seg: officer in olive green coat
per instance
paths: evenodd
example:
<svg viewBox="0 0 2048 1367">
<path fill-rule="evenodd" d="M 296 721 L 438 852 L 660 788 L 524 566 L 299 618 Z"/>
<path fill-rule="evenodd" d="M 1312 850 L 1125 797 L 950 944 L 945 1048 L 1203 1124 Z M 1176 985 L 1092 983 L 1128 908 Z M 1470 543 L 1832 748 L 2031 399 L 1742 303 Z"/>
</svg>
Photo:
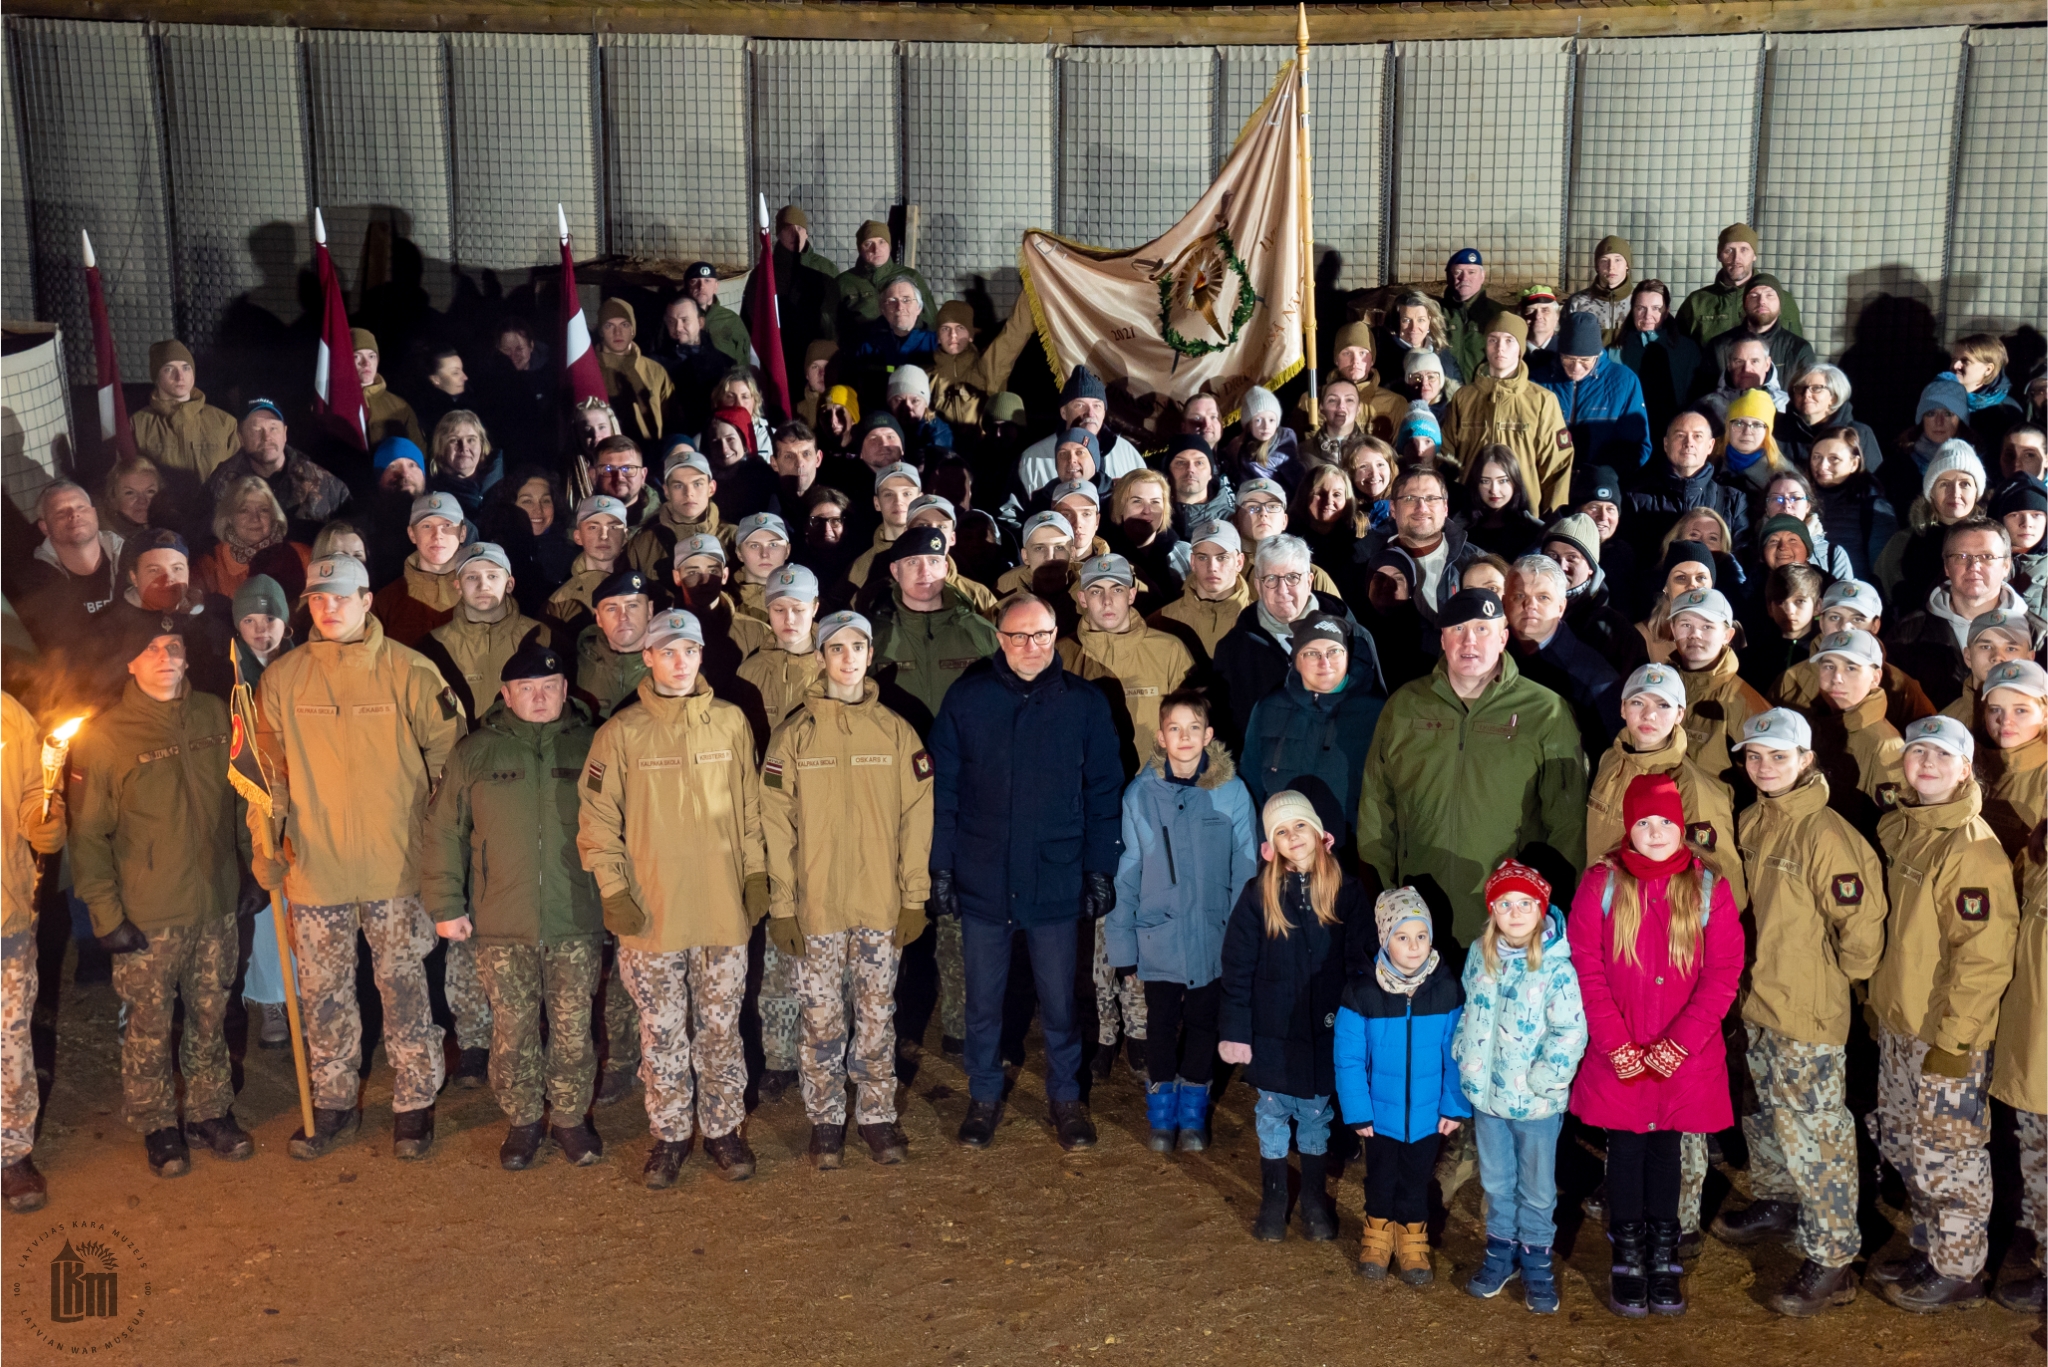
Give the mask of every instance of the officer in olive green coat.
<svg viewBox="0 0 2048 1367">
<path fill-rule="evenodd" d="M 77 894 L 87 905 L 99 942 L 114 954 L 114 986 L 129 1012 L 121 1049 L 125 1121 L 144 1136 L 149 1165 L 162 1178 L 189 1171 L 188 1139 L 229 1160 L 249 1157 L 254 1147 L 231 1113 L 234 1092 L 223 1026 L 238 963 L 236 923 L 239 858 L 249 842 L 227 774 L 231 728 L 224 702 L 190 687 L 182 616 L 143 621 L 117 649 L 130 676 L 120 703 L 93 719 L 71 748 L 69 763 L 70 850 Z M 180 1062 L 185 1081 L 185 1125 L 181 1132 L 171 1050 L 179 998 L 185 1005 Z"/>
<path fill-rule="evenodd" d="M 584 704 L 569 697 L 564 661 L 552 648 L 529 641 L 506 663 L 499 695 L 477 729 L 456 746 L 426 822 L 422 846 L 422 900 L 440 935 L 452 943 L 471 941 L 493 1022 L 489 1081 L 511 1125 L 500 1151 L 501 1165 L 510 1171 L 531 1167 L 544 1140 L 543 1099 L 553 1111 L 552 1137 L 572 1164 L 583 1167 L 600 1159 L 603 1145 L 588 1120 L 596 1071 L 589 1019 L 602 961 L 602 913 L 595 883 L 583 868 L 575 845 L 580 805 L 576 784 L 595 732 Z M 549 1028 L 544 1067 L 539 1022 L 544 1004 Z"/>
</svg>

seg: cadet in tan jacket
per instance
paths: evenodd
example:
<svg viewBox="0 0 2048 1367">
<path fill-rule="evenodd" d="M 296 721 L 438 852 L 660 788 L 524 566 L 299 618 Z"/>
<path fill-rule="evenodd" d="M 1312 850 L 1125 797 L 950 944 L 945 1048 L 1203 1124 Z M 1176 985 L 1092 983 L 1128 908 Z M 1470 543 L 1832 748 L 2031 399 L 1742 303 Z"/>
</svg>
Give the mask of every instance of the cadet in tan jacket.
<svg viewBox="0 0 2048 1367">
<path fill-rule="evenodd" d="M 2009 1309 L 2039 1315 L 2044 1303 L 2043 1263 L 2048 1257 L 2048 845 L 2048 828 L 2037 822 L 2016 869 L 2021 915 L 2013 980 L 2002 1002 L 1990 1094 L 2014 1108 L 2018 1143 L 2021 1186 L 2018 1203 L 2020 1224 L 2036 1237 L 2032 1272 L 1994 1289 L 1993 1296 Z"/>
<path fill-rule="evenodd" d="M 1966 726 L 1939 715 L 1914 722 L 1904 736 L 1905 803 L 1881 819 L 1880 836 L 1889 867 L 1887 943 L 1869 989 L 1880 1049 L 1878 1103 L 1868 1122 L 1880 1152 L 1904 1178 L 1914 1217 L 1913 1249 L 1908 1256 L 1878 1265 L 1871 1272 L 1887 1299 L 1907 1310 L 1926 1312 L 1979 1301 L 1992 1196 L 1986 1087 L 2000 1000 L 2011 978 L 2018 919 L 2012 868 L 1981 812 L 1982 794 L 1970 771 L 1975 746 Z"/>
<path fill-rule="evenodd" d="M 429 444 L 414 411 L 406 400 L 391 391 L 380 374 L 380 349 L 376 337 L 368 329 L 352 328 L 353 362 L 361 385 L 368 428 L 367 441 L 372 451 L 388 436 L 405 436 L 420 450 L 428 450 Z"/>
<path fill-rule="evenodd" d="M 1881 686 L 1884 656 L 1876 638 L 1866 631 L 1853 629 L 1822 636 L 1810 658 L 1817 671 L 1821 701 L 1809 716 L 1817 766 L 1829 779 L 1832 803 L 1867 840 L 1875 840 L 1880 816 L 1899 805 L 1903 781 L 1900 759 L 1904 742 L 1887 716 L 1889 701 Z"/>
<path fill-rule="evenodd" d="M 741 519 L 734 530 L 732 551 L 741 564 L 732 586 L 738 612 L 764 622 L 768 621 L 765 591 L 771 577 L 790 562 L 792 546 L 786 522 L 776 513 L 760 512 Z"/>
<path fill-rule="evenodd" d="M 653 515 L 644 520 L 626 548 L 626 561 L 658 582 L 667 576 L 673 562 L 675 545 L 698 534 L 712 535 L 728 548 L 734 544 L 735 527 L 722 521 L 713 497 L 718 486 L 707 457 L 684 446 L 671 452 L 664 461 L 660 503 Z"/>
<path fill-rule="evenodd" d="M 1622 813 L 1624 796 L 1630 783 L 1641 774 L 1669 774 L 1677 785 L 1689 823 L 1684 836 L 1694 852 L 1727 884 L 1738 908 L 1748 905 L 1748 887 L 1742 858 L 1736 849 L 1736 824 L 1730 787 L 1689 759 L 1689 739 L 1682 725 L 1686 717 L 1685 690 L 1680 673 L 1674 666 L 1651 663 L 1638 667 L 1623 685 L 1621 707 L 1623 729 L 1601 760 L 1588 794 L 1585 861 L 1587 868 L 1620 847 L 1627 833 Z"/>
<path fill-rule="evenodd" d="M 1985 791 L 1983 815 L 2009 857 L 2017 861 L 2033 833 L 2041 826 L 2048 801 L 2048 722 L 2048 670 L 2031 660 L 2012 660 L 1993 667 L 1986 676 L 1979 714 L 1979 734 L 1987 743 L 1979 749 L 1977 763 Z"/>
<path fill-rule="evenodd" d="M 1736 772 L 1729 744 L 1749 717 L 1769 709 L 1761 696 L 1738 675 L 1739 660 L 1732 646 L 1736 633 L 1734 610 L 1718 589 L 1692 590 L 1671 601 L 1669 621 L 1674 640 L 1671 663 L 1678 667 L 1686 688 L 1688 716 L 1684 724 L 1693 761 L 1738 790 L 1744 785 L 1732 781 Z"/>
<path fill-rule="evenodd" d="M 1848 578 L 1830 585 L 1823 594 L 1814 620 L 1821 636 L 1852 629 L 1863 630 L 1881 641 L 1883 601 L 1876 587 Z M 1886 719 L 1899 730 L 1922 717 L 1937 712 L 1920 684 L 1896 665 L 1885 664 L 1879 686 L 1887 698 Z M 1799 710 L 1811 722 L 1824 713 L 1817 667 L 1810 657 L 1789 667 L 1769 692 L 1770 704 Z M 1975 689 L 1966 689 L 1973 705 Z"/>
<path fill-rule="evenodd" d="M 628 510 L 623 502 L 609 495 L 593 494 L 577 503 L 571 537 L 582 550 L 572 561 L 569 578 L 550 596 L 544 612 L 561 639 L 576 639 L 594 618 L 593 592 L 619 569 L 626 568 Z M 658 583 L 664 571 L 642 571 Z"/>
<path fill-rule="evenodd" d="M 643 1170 L 648 1187 L 671 1187 L 701 1128 L 707 1154 L 729 1181 L 751 1177 L 755 1158 L 744 1137 L 746 1066 L 739 1030 L 752 928 L 767 912 L 769 896 L 753 735 L 741 709 L 718 699 L 701 675 L 706 633 L 693 613 L 674 608 L 655 616 L 644 639 L 643 656 L 650 672 L 638 687 L 638 704 L 617 711 L 594 738 L 583 777 L 578 846 L 584 867 L 598 880 L 607 928 L 618 936 L 620 974 L 638 1009 L 650 1128 L 656 1141 Z"/>
<path fill-rule="evenodd" d="M 1752 1204 L 1717 1216 L 1711 1232 L 1738 1247 L 1789 1234 L 1805 1261 L 1768 1304 L 1781 1314 L 1802 1317 L 1854 1300 L 1857 1282 L 1850 1265 L 1860 1249 L 1855 1123 L 1845 1103 L 1846 1043 L 1851 1023 L 1851 983 L 1869 977 L 1883 948 L 1886 907 L 1882 865 L 1870 845 L 1829 802 L 1829 780 L 1816 766 L 1810 727 L 1797 712 L 1777 708 L 1748 720 L 1738 746 L 1758 798 L 1739 818 L 1739 845 L 1749 881 L 1754 936 L 1749 985 L 1741 1007 L 1748 1038 L 1746 1057 L 1758 1103 L 1742 1123 L 1751 1153 Z"/>
<path fill-rule="evenodd" d="M 1181 596 L 1158 610 L 1147 620 L 1154 629 L 1176 634 L 1205 667 L 1211 661 L 1218 643 L 1233 629 L 1242 613 L 1256 598 L 1248 578 L 1243 573 L 1246 563 L 1239 531 L 1227 522 L 1210 522 L 1191 529 L 1189 569 Z"/>
<path fill-rule="evenodd" d="M 641 353 L 636 341 L 637 319 L 632 305 L 616 297 L 602 301 L 598 314 L 598 357 L 605 380 L 609 404 L 622 423 L 625 434 L 645 443 L 663 436 L 663 415 L 673 387 L 665 368 Z"/>
<path fill-rule="evenodd" d="M 462 596 L 454 570 L 463 549 L 466 519 L 459 502 L 447 492 L 422 493 L 412 503 L 407 534 L 416 549 L 406 557 L 401 576 L 378 589 L 372 605 L 388 639 L 415 650 L 436 629 L 451 620 Z"/>
<path fill-rule="evenodd" d="M 1567 506 L 1574 453 L 1572 438 L 1554 394 L 1532 380 L 1522 356 L 1528 342 L 1526 322 L 1503 310 L 1491 321 L 1485 341 L 1486 372 L 1463 386 L 1451 400 L 1445 423 L 1446 453 L 1462 468 L 1468 467 L 1483 447 L 1497 443 L 1515 452 L 1535 512 L 1546 514 Z"/>
<path fill-rule="evenodd" d="M 460 704 L 429 660 L 387 639 L 371 611 L 367 574 L 360 560 L 338 553 L 310 563 L 305 601 L 313 621 L 308 643 L 275 659 L 264 671 L 257 694 L 258 740 L 268 764 L 283 839 L 273 858 L 270 831 L 256 829 L 258 879 L 289 899 L 316 1112 L 314 1135 L 295 1134 L 289 1143 L 293 1157 L 316 1158 L 330 1151 L 357 1126 L 361 1028 L 355 993 L 356 932 L 368 939 L 383 1004 L 383 1036 L 394 1070 L 394 1154 L 405 1159 L 425 1156 L 433 1137 L 433 1104 L 444 1077 L 441 1028 L 432 1021 L 423 961 L 437 938 L 422 905 L 415 842 L 431 792 L 462 729 Z"/>
<path fill-rule="evenodd" d="M 896 1124 L 894 994 L 902 948 L 924 933 L 932 825 L 932 764 L 911 724 L 879 702 L 879 686 L 867 677 L 873 627 L 857 613 L 839 611 L 818 622 L 820 676 L 770 741 L 762 779 L 762 805 L 771 883 L 769 939 L 794 966 L 803 1015 L 802 1090 L 812 1129 L 809 1156 L 819 1169 L 837 1168 L 845 1140 L 847 1078 L 856 1083 L 855 1124 L 876 1163 L 901 1163 L 907 1142 Z M 853 1011 L 849 1022 L 844 1003 L 849 978 Z"/>
<path fill-rule="evenodd" d="M 193 355 L 183 343 L 173 339 L 156 342 L 150 347 L 149 361 L 154 387 L 149 404 L 131 416 L 130 423 L 137 451 L 165 471 L 189 474 L 194 492 L 225 462 L 240 449 L 239 426 L 230 414 L 207 403 L 205 394 L 196 388 L 196 372 Z"/>
<path fill-rule="evenodd" d="M 40 1209 L 46 1203 L 46 1183 L 32 1161 L 39 1097 L 30 1030 L 33 1005 L 39 992 L 35 923 L 36 855 L 58 852 L 66 840 L 66 808 L 61 784 L 45 812 L 40 756 L 43 734 L 41 725 L 12 694 L 0 694 L 0 816 L 5 830 L 0 835 L 0 967 L 0 1162 L 4 1162 L 4 1201 L 7 1209 L 20 1214 Z"/>
</svg>

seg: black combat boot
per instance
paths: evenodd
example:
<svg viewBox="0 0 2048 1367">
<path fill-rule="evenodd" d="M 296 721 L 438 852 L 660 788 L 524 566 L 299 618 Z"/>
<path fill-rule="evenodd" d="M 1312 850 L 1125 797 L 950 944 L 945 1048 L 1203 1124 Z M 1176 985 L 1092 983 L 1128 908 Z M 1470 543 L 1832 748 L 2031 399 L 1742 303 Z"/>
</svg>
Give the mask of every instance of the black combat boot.
<svg viewBox="0 0 2048 1367">
<path fill-rule="evenodd" d="M 1833 1306 L 1847 1305 L 1855 1300 L 1857 1293 L 1857 1278 L 1851 1266 L 1827 1267 L 1809 1258 L 1804 1260 L 1784 1288 L 1766 1301 L 1768 1307 L 1779 1314 L 1796 1318 L 1812 1317 Z"/>
<path fill-rule="evenodd" d="M 807 1155 L 814 1168 L 820 1171 L 836 1170 L 842 1167 L 845 1136 L 844 1123 L 813 1123 Z"/>
<path fill-rule="evenodd" d="M 994 1133 L 1000 1121 L 1002 1106 L 1000 1101 L 983 1101 L 970 1099 L 969 1107 L 957 1133 L 957 1140 L 964 1147 L 975 1149 L 987 1149 L 992 1142 Z"/>
<path fill-rule="evenodd" d="M 144 1136 L 148 1163 L 153 1173 L 161 1178 L 173 1178 L 185 1175 L 190 1169 L 188 1146 L 179 1128 L 172 1126 L 153 1131 Z"/>
<path fill-rule="evenodd" d="M 546 1125 L 542 1120 L 530 1124 L 510 1126 L 501 1145 L 499 1155 L 501 1167 L 508 1171 L 522 1171 L 531 1167 L 537 1159 L 546 1137 Z"/>
<path fill-rule="evenodd" d="M 757 1093 L 760 1104 L 766 1105 L 778 1102 L 798 1083 L 798 1073 L 792 1069 L 773 1069 L 764 1071 L 758 1075 Z"/>
<path fill-rule="evenodd" d="M 1800 1213 L 1800 1203 L 1767 1198 L 1755 1201 L 1740 1210 L 1732 1211 L 1723 1210 L 1712 1222 L 1711 1231 L 1715 1237 L 1732 1246 L 1743 1247 L 1789 1235 L 1796 1230 Z"/>
<path fill-rule="evenodd" d="M 458 1053 L 457 1064 L 451 1079 L 452 1085 L 458 1090 L 472 1091 L 481 1089 L 487 1085 L 488 1077 L 489 1052 L 487 1048 L 461 1048 Z"/>
<path fill-rule="evenodd" d="M 358 1129 L 361 1114 L 353 1107 L 333 1110 L 316 1109 L 313 1135 L 308 1136 L 303 1129 L 296 1131 L 288 1142 L 288 1151 L 292 1157 L 303 1160 L 317 1159 L 337 1147 Z"/>
<path fill-rule="evenodd" d="M 1068 1152 L 1089 1150 L 1095 1147 L 1098 1136 L 1086 1104 L 1077 1099 L 1068 1101 L 1054 1101 L 1050 1103 L 1051 1118 L 1055 1127 L 1055 1137 L 1061 1148 Z"/>
<path fill-rule="evenodd" d="M 225 1161 L 242 1161 L 254 1154 L 253 1140 L 237 1123 L 231 1112 L 219 1117 L 185 1124 L 185 1136 L 190 1146 L 202 1149 Z"/>
<path fill-rule="evenodd" d="M 900 1165 L 907 1157 L 907 1140 L 895 1122 L 881 1122 L 858 1125 L 858 1132 L 869 1148 L 871 1157 L 878 1165 Z"/>
<path fill-rule="evenodd" d="M 755 1156 L 742 1133 L 735 1130 L 727 1134 L 716 1137 L 706 1137 L 704 1146 L 707 1155 L 715 1164 L 720 1176 L 731 1183 L 748 1180 L 755 1172 Z"/>
<path fill-rule="evenodd" d="M 424 1158 L 431 1148 L 434 1136 L 434 1108 L 432 1104 L 425 1107 L 395 1113 L 393 1132 L 393 1155 L 399 1159 L 410 1160 Z"/>
<path fill-rule="evenodd" d="M 551 1136 L 571 1166 L 589 1166 L 598 1162 L 603 1154 L 603 1142 L 587 1116 L 582 1116 L 572 1125 L 551 1127 Z"/>
<path fill-rule="evenodd" d="M 24 1155 L 0 1170 L 0 1194 L 4 1194 L 4 1203 L 8 1210 L 17 1213 L 28 1213 L 41 1209 L 47 1201 L 47 1188 L 45 1180 L 35 1166 L 30 1155 Z"/>
<path fill-rule="evenodd" d="M 636 1070 L 628 1068 L 608 1069 L 603 1071 L 595 1091 L 594 1104 L 599 1107 L 614 1105 L 630 1096 L 638 1084 Z"/>
<path fill-rule="evenodd" d="M 680 1168 L 691 1152 L 694 1144 L 694 1136 L 680 1141 L 657 1140 L 653 1146 L 643 1168 L 644 1185 L 651 1190 L 662 1190 L 672 1187 L 677 1180 Z"/>
</svg>

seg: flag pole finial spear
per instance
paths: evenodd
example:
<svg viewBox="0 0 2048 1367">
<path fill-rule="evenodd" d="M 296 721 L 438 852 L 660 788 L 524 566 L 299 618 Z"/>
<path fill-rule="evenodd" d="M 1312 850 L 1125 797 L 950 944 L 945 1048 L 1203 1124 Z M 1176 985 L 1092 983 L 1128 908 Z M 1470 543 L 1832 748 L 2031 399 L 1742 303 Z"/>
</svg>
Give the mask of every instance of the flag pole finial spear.
<svg viewBox="0 0 2048 1367">
<path fill-rule="evenodd" d="M 1296 41 L 1299 85 L 1298 118 L 1301 195 L 1301 248 L 1304 366 L 1308 374 L 1308 392 L 1312 403 L 1318 400 L 1317 339 L 1314 288 L 1314 241 L 1312 211 L 1312 155 L 1310 137 L 1308 72 L 1309 68 L 1309 34 L 1305 2 L 1298 0 Z"/>
<path fill-rule="evenodd" d="M 565 211 L 562 204 L 558 203 L 557 207 L 558 217 L 558 226 L 560 241 L 564 246 L 570 242 L 570 233 Z"/>
<path fill-rule="evenodd" d="M 89 233 L 81 228 L 82 258 L 85 269 L 96 269 L 96 256 L 90 240 Z"/>
<path fill-rule="evenodd" d="M 325 246 L 327 240 L 323 214 L 319 207 L 315 206 L 313 210 L 313 229 L 315 244 Z"/>
</svg>

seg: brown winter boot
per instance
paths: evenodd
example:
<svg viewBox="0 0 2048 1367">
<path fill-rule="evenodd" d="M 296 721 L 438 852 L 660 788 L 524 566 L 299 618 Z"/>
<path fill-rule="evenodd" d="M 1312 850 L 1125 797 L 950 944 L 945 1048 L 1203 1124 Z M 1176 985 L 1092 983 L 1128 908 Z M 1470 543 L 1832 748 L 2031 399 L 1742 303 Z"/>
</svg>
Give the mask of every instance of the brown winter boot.
<svg viewBox="0 0 2048 1367">
<path fill-rule="evenodd" d="M 1413 1287 L 1425 1287 L 1433 1282 L 1433 1271 L 1426 1225 L 1422 1223 L 1392 1226 L 1400 1280 Z"/>
<path fill-rule="evenodd" d="M 1358 1274 L 1370 1280 L 1381 1280 L 1386 1277 L 1394 1255 L 1396 1233 L 1399 1227 L 1384 1219 L 1376 1219 L 1369 1216 L 1365 1219 L 1357 1268 Z"/>
</svg>

